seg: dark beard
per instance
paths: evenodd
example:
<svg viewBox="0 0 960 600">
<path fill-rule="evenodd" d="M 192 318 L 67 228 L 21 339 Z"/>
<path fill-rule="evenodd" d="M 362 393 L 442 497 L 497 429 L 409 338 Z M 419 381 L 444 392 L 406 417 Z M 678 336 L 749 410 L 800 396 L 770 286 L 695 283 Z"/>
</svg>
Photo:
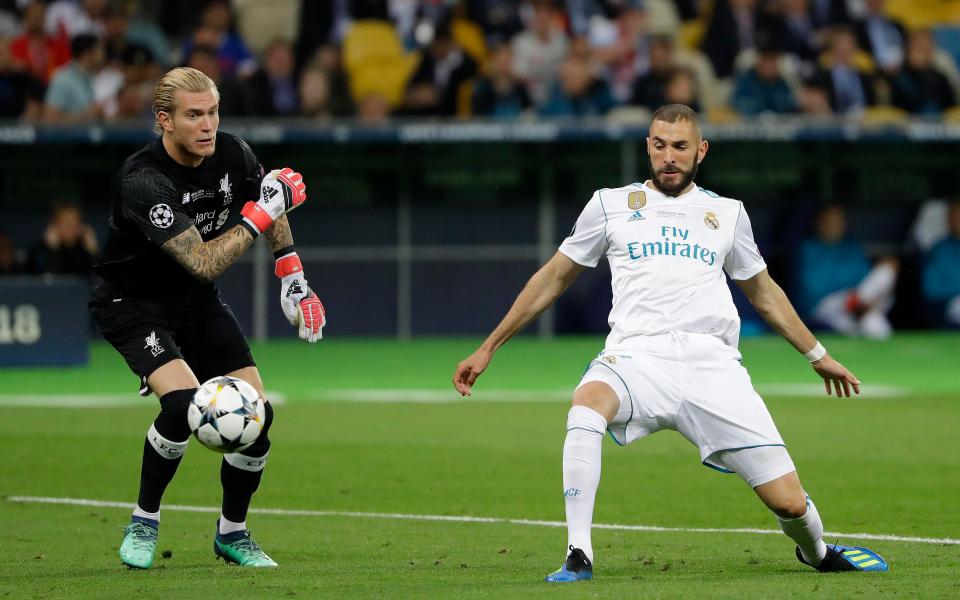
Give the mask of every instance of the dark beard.
<svg viewBox="0 0 960 600">
<path fill-rule="evenodd" d="M 668 196 L 675 197 L 682 193 L 695 178 L 698 170 L 698 165 L 696 161 L 690 171 L 685 171 L 679 170 L 681 176 L 676 184 L 668 185 L 659 178 L 660 172 L 655 169 L 651 163 L 650 168 L 653 178 L 653 182 L 658 190 Z"/>
</svg>

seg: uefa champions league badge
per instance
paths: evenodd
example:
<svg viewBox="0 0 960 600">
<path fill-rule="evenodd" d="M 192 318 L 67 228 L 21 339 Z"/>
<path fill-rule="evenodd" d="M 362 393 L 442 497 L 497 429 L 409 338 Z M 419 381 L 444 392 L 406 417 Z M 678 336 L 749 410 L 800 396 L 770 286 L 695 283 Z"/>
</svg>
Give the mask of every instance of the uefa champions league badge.
<svg viewBox="0 0 960 600">
<path fill-rule="evenodd" d="M 638 210 L 644 207 L 646 203 L 646 196 L 644 191 L 629 192 L 627 200 L 628 207 L 632 210 Z"/>
<path fill-rule="evenodd" d="M 717 217 L 713 211 L 707 211 L 705 215 L 704 220 L 705 224 L 710 228 L 714 230 L 718 230 L 720 225 Z"/>
</svg>

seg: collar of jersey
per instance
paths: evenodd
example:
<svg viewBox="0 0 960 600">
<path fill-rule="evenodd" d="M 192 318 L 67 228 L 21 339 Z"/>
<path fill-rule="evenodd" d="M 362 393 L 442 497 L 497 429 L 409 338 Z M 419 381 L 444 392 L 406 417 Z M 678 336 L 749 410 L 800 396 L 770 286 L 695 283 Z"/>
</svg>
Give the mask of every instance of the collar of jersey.
<svg viewBox="0 0 960 600">
<path fill-rule="evenodd" d="M 680 200 L 700 190 L 699 187 L 695 182 L 690 190 L 679 196 L 673 197 L 674 196 L 669 196 L 660 191 L 656 188 L 649 184 L 649 179 L 644 181 L 640 186 L 647 191 L 656 194 L 670 201 L 675 201 Z"/>
</svg>

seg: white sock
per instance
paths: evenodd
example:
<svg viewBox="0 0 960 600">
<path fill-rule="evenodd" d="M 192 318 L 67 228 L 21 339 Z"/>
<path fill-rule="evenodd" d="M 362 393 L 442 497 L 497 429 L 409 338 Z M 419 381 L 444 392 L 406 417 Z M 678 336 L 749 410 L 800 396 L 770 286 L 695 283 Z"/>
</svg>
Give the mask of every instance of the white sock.
<svg viewBox="0 0 960 600">
<path fill-rule="evenodd" d="M 160 514 L 159 510 L 156 512 L 148 512 L 143 510 L 138 504 L 133 511 L 131 516 L 135 517 L 153 520 L 159 522 L 160 518 Z"/>
<path fill-rule="evenodd" d="M 227 519 L 221 514 L 219 521 L 219 531 L 220 535 L 224 535 L 238 531 L 243 531 L 247 529 L 245 521 L 239 523 L 233 522 Z"/>
<path fill-rule="evenodd" d="M 784 533 L 796 542 L 805 561 L 814 566 L 819 564 L 826 554 L 826 546 L 822 539 L 824 530 L 819 514 L 814 503 L 808 496 L 807 501 L 807 512 L 801 517 L 790 519 L 777 518 Z"/>
<path fill-rule="evenodd" d="M 857 287 L 856 292 L 858 297 L 863 304 L 872 307 L 876 307 L 892 298 L 894 293 L 897 275 L 897 271 L 891 264 L 881 263 L 873 268 Z"/>
<path fill-rule="evenodd" d="M 581 548 L 592 563 L 593 553 L 591 539 L 591 532 L 594 503 L 601 472 L 601 446 L 607 422 L 599 413 L 585 406 L 573 406 L 568 413 L 567 434 L 563 450 L 563 483 L 568 531 L 568 547 Z"/>
</svg>

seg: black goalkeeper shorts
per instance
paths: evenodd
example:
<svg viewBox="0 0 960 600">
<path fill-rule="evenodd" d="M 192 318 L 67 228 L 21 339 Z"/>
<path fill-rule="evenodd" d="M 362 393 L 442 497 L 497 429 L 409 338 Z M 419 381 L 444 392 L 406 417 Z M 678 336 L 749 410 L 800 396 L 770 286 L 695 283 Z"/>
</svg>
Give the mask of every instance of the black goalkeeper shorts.
<svg viewBox="0 0 960 600">
<path fill-rule="evenodd" d="M 185 309 L 167 310 L 162 306 L 128 298 L 95 300 L 90 303 L 90 308 L 98 328 L 106 340 L 118 350 L 130 368 L 140 379 L 140 395 L 147 396 L 151 392 L 145 380 L 158 368 L 175 359 L 184 359 L 200 382 L 246 367 L 256 365 L 241 327 L 229 306 L 217 297 Z"/>
</svg>

